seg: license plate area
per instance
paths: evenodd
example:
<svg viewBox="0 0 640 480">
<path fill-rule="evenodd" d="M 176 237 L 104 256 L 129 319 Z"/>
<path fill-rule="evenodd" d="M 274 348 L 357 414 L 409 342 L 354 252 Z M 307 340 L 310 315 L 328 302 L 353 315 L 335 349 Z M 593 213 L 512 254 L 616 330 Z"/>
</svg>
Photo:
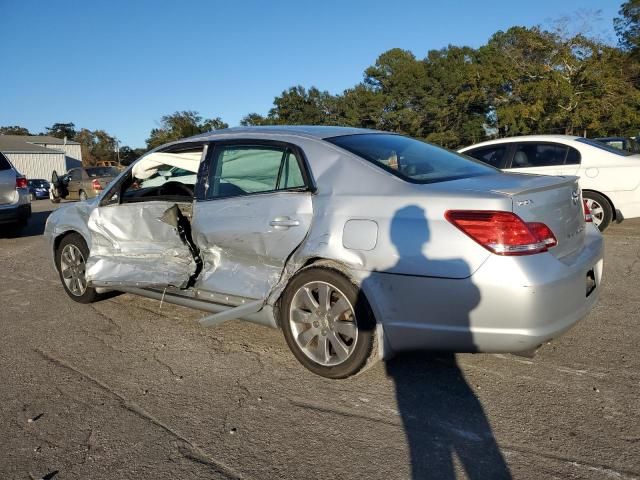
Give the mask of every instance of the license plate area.
<svg viewBox="0 0 640 480">
<path fill-rule="evenodd" d="M 593 292 L 596 288 L 596 284 L 595 275 L 594 269 L 590 269 L 586 274 L 586 297 L 589 297 Z"/>
</svg>

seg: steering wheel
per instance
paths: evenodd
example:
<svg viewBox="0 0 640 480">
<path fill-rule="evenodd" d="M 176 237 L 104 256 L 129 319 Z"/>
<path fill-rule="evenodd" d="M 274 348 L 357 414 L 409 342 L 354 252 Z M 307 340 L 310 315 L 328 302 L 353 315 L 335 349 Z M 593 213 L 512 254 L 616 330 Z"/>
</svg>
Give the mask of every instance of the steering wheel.
<svg viewBox="0 0 640 480">
<path fill-rule="evenodd" d="M 176 181 L 170 181 L 165 183 L 160 187 L 158 191 L 158 195 L 187 195 L 192 198 L 194 194 L 193 188 L 186 184 Z"/>
</svg>

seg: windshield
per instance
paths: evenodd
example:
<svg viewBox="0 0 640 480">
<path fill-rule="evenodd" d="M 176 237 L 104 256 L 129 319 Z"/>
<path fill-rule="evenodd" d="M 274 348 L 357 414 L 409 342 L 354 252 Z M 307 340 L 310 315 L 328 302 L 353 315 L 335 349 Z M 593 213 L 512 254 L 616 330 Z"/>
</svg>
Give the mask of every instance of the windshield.
<svg viewBox="0 0 640 480">
<path fill-rule="evenodd" d="M 593 139 L 579 138 L 575 141 L 586 144 L 599 149 L 621 156 L 629 156 L 633 154 L 625 150 L 622 150 L 614 147 Z"/>
<path fill-rule="evenodd" d="M 86 168 L 86 172 L 89 177 L 102 177 L 111 176 L 116 177 L 120 172 L 114 167 L 92 167 L 90 168 Z"/>
<path fill-rule="evenodd" d="M 421 141 L 398 135 L 390 134 L 359 134 L 330 138 L 326 140 L 408 181 L 416 183 L 429 183 L 483 175 L 496 174 L 499 170 L 469 158 L 433 145 Z"/>
<path fill-rule="evenodd" d="M 50 186 L 49 185 L 48 181 L 41 179 L 33 179 L 28 181 L 29 186 L 37 188 L 47 188 Z"/>
</svg>

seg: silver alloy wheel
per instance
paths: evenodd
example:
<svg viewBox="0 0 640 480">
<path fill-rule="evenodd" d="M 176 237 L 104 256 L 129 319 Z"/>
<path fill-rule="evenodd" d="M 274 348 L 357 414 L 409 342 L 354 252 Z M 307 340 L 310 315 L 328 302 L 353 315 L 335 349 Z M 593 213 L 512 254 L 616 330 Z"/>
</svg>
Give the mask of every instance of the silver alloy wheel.
<svg viewBox="0 0 640 480">
<path fill-rule="evenodd" d="M 323 366 L 336 366 L 347 360 L 352 353 L 357 342 L 358 334 L 356 318 L 353 306 L 342 292 L 329 283 L 317 281 L 305 284 L 297 290 L 291 302 L 289 314 L 290 327 L 296 344 L 308 358 Z"/>
<path fill-rule="evenodd" d="M 88 198 L 85 192 L 83 191 L 81 191 L 79 197 L 80 201 L 86 201 Z"/>
<path fill-rule="evenodd" d="M 589 198 L 585 198 L 588 207 L 591 213 L 592 219 L 595 226 L 599 227 L 602 222 L 604 218 L 605 212 L 603 206 L 598 202 L 594 200 Z"/>
<path fill-rule="evenodd" d="M 85 260 L 83 255 L 78 247 L 72 244 L 67 244 L 62 251 L 60 261 L 60 267 L 64 283 L 69 291 L 75 296 L 81 296 L 85 293 L 87 286 L 85 275 Z"/>
</svg>

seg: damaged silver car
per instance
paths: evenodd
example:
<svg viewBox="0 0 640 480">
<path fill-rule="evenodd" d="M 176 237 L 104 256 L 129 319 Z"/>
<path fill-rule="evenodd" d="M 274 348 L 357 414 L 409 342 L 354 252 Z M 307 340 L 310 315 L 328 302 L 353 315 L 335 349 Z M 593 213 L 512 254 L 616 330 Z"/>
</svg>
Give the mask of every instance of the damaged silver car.
<svg viewBox="0 0 640 480">
<path fill-rule="evenodd" d="M 307 369 L 328 378 L 343 378 L 355 374 L 376 359 L 407 350 L 426 349 L 465 352 L 513 352 L 529 350 L 562 333 L 587 314 L 598 299 L 602 274 L 603 242 L 600 234 L 589 221 L 575 177 L 552 177 L 504 173 L 466 157 L 399 135 L 360 128 L 301 127 L 255 127 L 221 130 L 172 143 L 148 153 L 117 177 L 97 199 L 63 206 L 50 215 L 45 230 L 56 269 L 69 296 L 82 304 L 98 300 L 106 290 L 122 291 L 202 310 L 201 324 L 209 327 L 231 319 L 242 319 L 281 329 L 293 354 Z"/>
</svg>

